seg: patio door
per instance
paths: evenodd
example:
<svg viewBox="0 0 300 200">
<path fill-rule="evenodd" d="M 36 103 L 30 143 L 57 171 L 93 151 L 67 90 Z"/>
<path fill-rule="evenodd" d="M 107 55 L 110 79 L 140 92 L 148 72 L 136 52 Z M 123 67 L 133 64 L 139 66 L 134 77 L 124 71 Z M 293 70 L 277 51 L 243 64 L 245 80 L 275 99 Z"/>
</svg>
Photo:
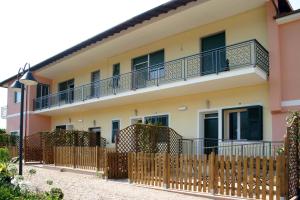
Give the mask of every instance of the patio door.
<svg viewBox="0 0 300 200">
<path fill-rule="evenodd" d="M 226 49 L 220 47 L 225 47 L 225 32 L 215 34 L 211 36 L 205 37 L 201 39 L 202 63 L 201 61 L 201 75 L 203 75 L 215 73 L 223 71 L 225 71 L 226 67 L 229 67 L 227 66 L 226 65 Z M 217 50 L 214 49 L 219 49 Z"/>
<path fill-rule="evenodd" d="M 73 102 L 74 98 L 74 79 L 70 79 L 70 80 L 63 82 L 59 83 L 58 87 L 59 91 L 59 99 L 60 103 L 69 103 Z"/>
<path fill-rule="evenodd" d="M 133 59 L 133 68 L 134 74 L 133 73 L 134 82 L 134 86 L 132 86 L 136 89 L 142 88 L 146 87 L 148 76 L 148 55 L 144 55 Z"/>
<path fill-rule="evenodd" d="M 205 154 L 208 154 L 212 152 L 213 150 L 216 154 L 218 151 L 218 113 L 211 113 L 209 114 L 205 114 L 204 123 L 204 142 Z"/>
<path fill-rule="evenodd" d="M 96 71 L 91 73 L 91 98 L 98 97 L 100 96 L 100 70 L 98 70 Z"/>
</svg>

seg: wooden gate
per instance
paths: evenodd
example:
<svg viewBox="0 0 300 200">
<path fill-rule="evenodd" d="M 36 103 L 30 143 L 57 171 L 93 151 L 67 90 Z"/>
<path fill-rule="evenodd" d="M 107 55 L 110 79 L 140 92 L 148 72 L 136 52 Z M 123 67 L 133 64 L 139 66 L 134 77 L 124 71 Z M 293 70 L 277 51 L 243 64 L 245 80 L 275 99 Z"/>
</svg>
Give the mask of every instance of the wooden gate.
<svg viewBox="0 0 300 200">
<path fill-rule="evenodd" d="M 128 154 L 126 153 L 111 152 L 107 153 L 107 178 L 112 179 L 124 179 L 128 178 Z"/>
</svg>

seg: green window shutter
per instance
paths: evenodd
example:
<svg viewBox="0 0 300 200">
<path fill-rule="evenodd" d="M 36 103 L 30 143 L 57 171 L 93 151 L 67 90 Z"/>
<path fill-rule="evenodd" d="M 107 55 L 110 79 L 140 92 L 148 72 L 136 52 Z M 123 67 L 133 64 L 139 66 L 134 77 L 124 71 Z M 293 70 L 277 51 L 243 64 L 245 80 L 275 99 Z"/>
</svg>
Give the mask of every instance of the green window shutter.
<svg viewBox="0 0 300 200">
<path fill-rule="evenodd" d="M 262 140 L 263 138 L 263 107 L 261 106 L 252 106 L 254 107 L 250 107 L 246 110 L 248 110 L 248 128 L 247 139 L 250 140 Z"/>
<path fill-rule="evenodd" d="M 160 50 L 156 52 L 150 54 L 150 66 L 156 65 L 157 64 L 164 63 L 164 50 Z M 156 67 L 158 66 L 153 66 Z"/>
</svg>

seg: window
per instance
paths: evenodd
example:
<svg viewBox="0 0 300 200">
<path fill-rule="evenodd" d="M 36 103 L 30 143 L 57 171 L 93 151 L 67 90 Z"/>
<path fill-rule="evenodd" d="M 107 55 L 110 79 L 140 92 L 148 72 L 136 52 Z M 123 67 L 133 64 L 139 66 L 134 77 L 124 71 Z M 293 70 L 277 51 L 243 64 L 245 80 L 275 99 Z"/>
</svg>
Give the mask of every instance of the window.
<svg viewBox="0 0 300 200">
<path fill-rule="evenodd" d="M 145 117 L 145 124 L 149 124 L 161 126 L 168 126 L 168 115 L 159 115 L 155 116 L 151 116 Z"/>
<path fill-rule="evenodd" d="M 119 86 L 120 74 L 120 63 L 116 63 L 118 64 L 114 64 L 113 67 L 113 87 L 115 88 Z"/>
<path fill-rule="evenodd" d="M 223 110 L 223 117 L 224 139 L 237 140 L 262 140 L 263 138 L 263 128 L 262 107 L 260 106 L 250 106 L 252 107 L 248 107 L 233 109 L 229 109 Z"/>
<path fill-rule="evenodd" d="M 66 125 L 58 125 L 57 127 L 56 125 L 56 130 L 66 130 Z"/>
<path fill-rule="evenodd" d="M 120 121 L 118 120 L 113 120 L 112 123 L 112 143 L 115 143 L 116 142 L 116 138 L 118 133 L 120 129 Z"/>
<path fill-rule="evenodd" d="M 20 103 L 21 101 L 21 92 L 14 92 L 14 103 Z"/>
<path fill-rule="evenodd" d="M 157 77 L 162 77 L 165 75 L 164 62 L 164 50 L 160 50 L 155 52 L 132 59 L 133 70 L 138 70 L 139 72 L 137 73 L 142 75 L 140 76 L 145 76 L 145 78 L 152 79 L 159 78 Z"/>
</svg>

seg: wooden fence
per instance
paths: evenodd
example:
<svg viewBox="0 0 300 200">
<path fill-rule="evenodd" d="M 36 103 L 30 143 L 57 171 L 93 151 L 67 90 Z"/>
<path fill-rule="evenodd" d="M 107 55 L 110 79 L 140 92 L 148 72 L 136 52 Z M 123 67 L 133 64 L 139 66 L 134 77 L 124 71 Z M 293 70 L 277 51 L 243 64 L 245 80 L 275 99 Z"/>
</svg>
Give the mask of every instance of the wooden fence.
<svg viewBox="0 0 300 200">
<path fill-rule="evenodd" d="M 53 147 L 54 161 L 54 165 L 59 166 L 69 167 L 82 169 L 89 170 L 105 171 L 106 167 L 106 154 L 115 151 L 114 149 L 103 148 L 97 147 L 84 147 L 66 146 L 62 146 L 60 147 Z"/>
<path fill-rule="evenodd" d="M 107 154 L 107 171 L 106 169 L 107 177 L 110 179 L 117 179 L 128 178 L 128 155 L 129 154 L 125 153 L 112 152 Z"/>
<path fill-rule="evenodd" d="M 284 156 L 278 156 L 274 158 L 259 157 L 223 156 L 216 155 L 212 152 L 210 155 L 192 156 L 182 155 L 176 156 L 168 154 L 136 153 L 129 153 L 128 160 L 128 171 L 129 181 L 135 183 L 184 190 L 203 192 L 209 192 L 215 194 L 226 195 L 249 198 L 264 199 L 278 199 L 281 197 L 286 196 L 287 192 L 286 161 Z"/>
<path fill-rule="evenodd" d="M 18 157 L 18 151 L 19 153 L 18 148 L 17 146 L 9 146 L 8 148 L 7 146 L 9 153 L 9 154 L 11 158 Z"/>
</svg>

